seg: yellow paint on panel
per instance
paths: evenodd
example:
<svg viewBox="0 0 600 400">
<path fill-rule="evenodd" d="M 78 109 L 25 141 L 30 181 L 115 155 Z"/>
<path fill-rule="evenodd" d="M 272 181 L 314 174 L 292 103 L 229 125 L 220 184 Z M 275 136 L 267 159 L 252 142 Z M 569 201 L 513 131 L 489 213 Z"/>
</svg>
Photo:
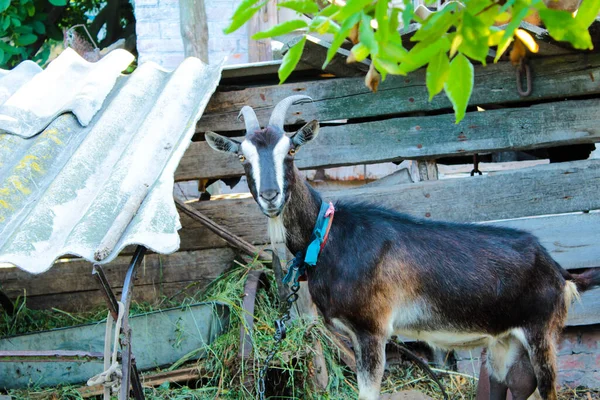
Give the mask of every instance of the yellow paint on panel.
<svg viewBox="0 0 600 400">
<path fill-rule="evenodd" d="M 51 128 L 43 132 L 42 136 L 45 136 L 49 138 L 53 141 L 58 145 L 63 145 L 63 143 L 60 139 L 59 137 L 60 133 L 56 128 Z"/>
<path fill-rule="evenodd" d="M 31 190 L 26 187 L 17 176 L 12 176 L 8 178 L 8 182 L 12 184 L 17 190 L 26 195 L 27 195 L 31 194 Z"/>
</svg>

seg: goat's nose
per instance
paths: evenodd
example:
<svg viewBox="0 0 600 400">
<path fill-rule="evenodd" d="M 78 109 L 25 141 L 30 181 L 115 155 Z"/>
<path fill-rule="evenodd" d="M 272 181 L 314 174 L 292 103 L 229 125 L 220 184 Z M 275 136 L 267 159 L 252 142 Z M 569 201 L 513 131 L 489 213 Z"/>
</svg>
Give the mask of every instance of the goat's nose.
<svg viewBox="0 0 600 400">
<path fill-rule="evenodd" d="M 260 192 L 260 197 L 267 201 L 271 201 L 275 199 L 279 194 L 279 191 L 275 190 L 266 190 Z"/>
</svg>

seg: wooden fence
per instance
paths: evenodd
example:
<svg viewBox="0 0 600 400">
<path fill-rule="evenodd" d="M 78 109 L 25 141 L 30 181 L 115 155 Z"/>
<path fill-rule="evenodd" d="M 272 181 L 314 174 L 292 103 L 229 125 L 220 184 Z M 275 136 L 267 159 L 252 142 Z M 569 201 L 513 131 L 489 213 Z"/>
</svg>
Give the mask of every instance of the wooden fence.
<svg viewBox="0 0 600 400">
<path fill-rule="evenodd" d="M 237 158 L 214 153 L 201 138 L 208 129 L 234 137 L 242 135 L 243 124 L 235 118 L 243 105 L 252 105 L 261 121 L 266 121 L 275 104 L 291 94 L 308 94 L 315 101 L 290 109 L 287 123 L 294 126 L 313 119 L 321 120 L 323 126 L 318 138 L 296 155 L 300 169 L 311 169 L 417 159 L 435 170 L 435 159 L 502 151 L 519 151 L 600 141 L 600 54 L 587 53 L 535 59 L 530 61 L 534 79 L 532 96 L 522 98 L 517 94 L 514 69 L 508 62 L 475 68 L 476 82 L 468 114 L 457 126 L 449 102 L 442 94 L 429 103 L 422 70 L 405 77 L 388 77 L 375 95 L 366 89 L 362 78 L 326 78 L 305 73 L 293 75 L 291 83 L 276 85 L 273 74 L 239 80 L 225 77 L 197 127 L 197 141 L 192 142 L 174 177 L 179 181 L 234 177 L 243 174 Z M 565 163 L 555 163 L 458 179 L 430 180 L 435 174 L 413 183 L 367 185 L 350 189 L 325 192 L 324 197 L 333 199 L 344 197 L 374 202 L 423 218 L 463 222 L 481 222 L 520 228 L 534 232 L 557 260 L 569 270 L 600 267 L 600 179 L 600 160 L 584 160 Z M 135 291 L 139 299 L 150 300 L 202 287 L 231 265 L 236 253 L 222 240 L 199 223 L 182 214 L 181 248 L 178 253 L 167 256 L 150 255 L 139 273 Z M 4 290 L 13 297 L 26 292 L 30 306 L 74 309 L 102 303 L 90 274 L 91 264 L 80 261 L 65 262 L 37 277 L 12 269 L 0 270 L 0 281 Z M 193 207 L 247 241 L 260 246 L 267 242 L 266 221 L 251 198 L 188 203 Z M 570 314 L 569 325 L 600 324 L 600 288 L 584 294 Z M 110 281 L 121 282 L 129 257 L 121 256 L 107 267 Z"/>
</svg>

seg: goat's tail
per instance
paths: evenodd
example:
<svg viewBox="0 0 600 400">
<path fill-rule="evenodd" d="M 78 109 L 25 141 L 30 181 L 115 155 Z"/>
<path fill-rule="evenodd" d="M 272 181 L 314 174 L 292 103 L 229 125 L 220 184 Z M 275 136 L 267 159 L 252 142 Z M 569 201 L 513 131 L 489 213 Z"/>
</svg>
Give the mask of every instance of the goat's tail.
<svg viewBox="0 0 600 400">
<path fill-rule="evenodd" d="M 572 274 L 561 267 L 561 274 L 566 280 L 571 281 L 575 284 L 579 292 L 583 292 L 592 288 L 596 286 L 600 286 L 600 269 L 590 269 L 579 274 Z"/>
</svg>

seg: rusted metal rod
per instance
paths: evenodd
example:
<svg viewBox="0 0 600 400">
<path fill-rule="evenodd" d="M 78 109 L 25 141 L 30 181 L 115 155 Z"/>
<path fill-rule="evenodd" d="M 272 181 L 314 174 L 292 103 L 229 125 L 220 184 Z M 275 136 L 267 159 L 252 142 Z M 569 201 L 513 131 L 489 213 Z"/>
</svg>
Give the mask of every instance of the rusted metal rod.
<svg viewBox="0 0 600 400">
<path fill-rule="evenodd" d="M 121 302 L 124 306 L 124 312 L 121 331 L 123 335 L 120 341 L 122 352 L 122 379 L 119 400 L 125 400 L 129 398 L 130 386 L 133 390 L 134 397 L 139 400 L 143 400 L 144 396 L 139 374 L 136 368 L 135 360 L 132 352 L 131 341 L 131 328 L 129 324 L 129 309 L 131 304 L 135 275 L 137 269 L 142 262 L 146 251 L 145 246 L 138 246 L 133 256 L 124 281 L 121 297 Z M 119 306 L 115 295 L 100 265 L 94 265 L 93 274 L 99 282 L 102 292 L 105 297 L 110 312 L 116 320 L 118 316 L 118 312 Z"/>
<path fill-rule="evenodd" d="M 122 381 L 120 395 L 120 400 L 129 399 L 130 383 L 133 387 L 134 397 L 139 400 L 144 400 L 143 391 L 137 371 L 132 373 L 132 369 L 137 367 L 133 361 L 131 337 L 132 330 L 129 324 L 129 311 L 131 303 L 135 276 L 137 268 L 142 262 L 146 251 L 145 246 L 138 246 L 134 254 L 129 268 L 125 277 L 123 289 L 121 297 L 121 302 L 124 306 L 125 310 L 122 322 L 122 331 L 123 335 L 122 344 L 123 363 L 122 376 Z"/>
</svg>

